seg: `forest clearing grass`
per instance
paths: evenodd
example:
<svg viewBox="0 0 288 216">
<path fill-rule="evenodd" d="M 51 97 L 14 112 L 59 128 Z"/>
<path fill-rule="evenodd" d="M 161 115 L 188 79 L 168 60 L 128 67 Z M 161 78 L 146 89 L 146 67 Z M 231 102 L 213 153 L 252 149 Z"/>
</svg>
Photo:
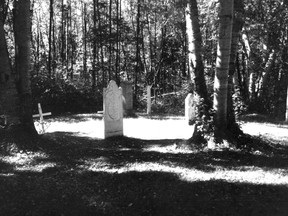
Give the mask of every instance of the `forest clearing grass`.
<svg viewBox="0 0 288 216">
<path fill-rule="evenodd" d="M 95 131 L 103 129 L 98 115 L 76 115 L 51 119 L 47 133 L 41 136 L 39 140 L 33 140 L 17 138 L 7 138 L 1 141 L 0 174 L 0 215 L 159 215 L 288 215 L 288 149 L 287 142 L 288 126 L 253 122 L 243 122 L 242 127 L 245 132 L 264 139 L 264 141 L 255 141 L 248 150 L 230 149 L 215 150 L 191 148 L 184 145 L 187 138 L 192 132 L 192 127 L 188 126 L 183 118 L 132 118 L 124 119 L 124 131 L 125 137 L 120 138 L 102 139 L 101 134 Z"/>
</svg>

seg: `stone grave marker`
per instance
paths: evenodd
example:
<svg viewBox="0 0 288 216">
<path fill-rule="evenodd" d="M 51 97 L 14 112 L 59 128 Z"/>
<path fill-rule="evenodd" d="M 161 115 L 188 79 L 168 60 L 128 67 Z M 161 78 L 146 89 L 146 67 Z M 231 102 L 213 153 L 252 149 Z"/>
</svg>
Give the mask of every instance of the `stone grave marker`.
<svg viewBox="0 0 288 216">
<path fill-rule="evenodd" d="M 132 113 L 133 111 L 133 82 L 127 81 L 122 81 L 120 85 L 122 89 L 123 101 L 123 107 L 124 115 L 128 115 Z"/>
<path fill-rule="evenodd" d="M 103 108 L 104 114 L 103 112 L 104 126 L 104 138 L 106 138 L 114 136 L 122 136 L 123 134 L 123 114 L 122 93 L 122 89 L 118 87 L 115 81 L 111 80 L 109 83 L 107 88 L 104 88 L 103 95 Z"/>
<path fill-rule="evenodd" d="M 185 118 L 189 125 L 192 125 L 194 122 L 196 118 L 196 103 L 194 97 L 192 93 L 189 93 L 185 99 Z"/>
<path fill-rule="evenodd" d="M 150 115 L 151 113 L 151 87 L 149 84 L 147 87 L 147 114 Z"/>
</svg>

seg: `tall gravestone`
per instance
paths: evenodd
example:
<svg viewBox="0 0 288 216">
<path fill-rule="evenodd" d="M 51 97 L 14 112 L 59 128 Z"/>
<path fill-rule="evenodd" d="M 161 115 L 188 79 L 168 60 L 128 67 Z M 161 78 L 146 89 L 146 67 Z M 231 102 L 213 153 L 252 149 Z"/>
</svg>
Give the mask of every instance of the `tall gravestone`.
<svg viewBox="0 0 288 216">
<path fill-rule="evenodd" d="M 192 93 L 189 93 L 185 99 L 185 118 L 189 125 L 193 124 L 195 122 L 196 116 L 196 105 L 194 97 Z"/>
<path fill-rule="evenodd" d="M 133 111 L 133 82 L 127 81 L 122 81 L 120 85 L 122 89 L 123 101 L 123 110 L 125 115 L 128 115 L 132 113 Z"/>
<path fill-rule="evenodd" d="M 107 88 L 104 88 L 103 95 L 103 107 L 104 115 L 103 113 L 104 119 L 104 138 L 106 138 L 114 136 L 122 136 L 123 134 L 123 112 L 122 95 L 122 91 L 120 87 L 119 89 L 115 81 L 111 80 L 109 83 Z"/>
</svg>

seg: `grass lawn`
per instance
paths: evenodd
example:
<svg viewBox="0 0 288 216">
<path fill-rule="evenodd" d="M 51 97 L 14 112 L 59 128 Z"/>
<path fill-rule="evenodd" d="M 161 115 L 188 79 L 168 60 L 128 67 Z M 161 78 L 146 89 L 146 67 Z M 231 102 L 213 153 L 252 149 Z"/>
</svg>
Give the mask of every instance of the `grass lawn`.
<svg viewBox="0 0 288 216">
<path fill-rule="evenodd" d="M 237 148 L 209 150 L 185 145 L 192 129 L 187 126 L 182 118 L 158 118 L 148 119 L 144 117 L 124 120 L 124 131 L 125 137 L 104 140 L 102 136 L 103 127 L 97 115 L 77 115 L 51 119 L 46 133 L 36 140 L 19 136 L 6 136 L 2 135 L 0 143 L 0 216 L 25 215 L 57 215 L 61 216 L 84 215 L 192 215 L 288 215 L 288 126 L 274 123 L 258 122 L 242 122 L 243 131 L 254 136 L 244 140 L 241 146 L 241 150 Z"/>
</svg>

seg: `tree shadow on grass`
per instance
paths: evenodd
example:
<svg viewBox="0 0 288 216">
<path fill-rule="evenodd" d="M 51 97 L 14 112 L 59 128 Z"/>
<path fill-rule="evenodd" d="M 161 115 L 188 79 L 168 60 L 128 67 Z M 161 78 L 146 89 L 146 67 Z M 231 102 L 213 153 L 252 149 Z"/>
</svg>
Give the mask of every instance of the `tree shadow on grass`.
<svg viewBox="0 0 288 216">
<path fill-rule="evenodd" d="M 31 141 L 34 143 L 21 143 L 18 139 L 17 146 L 14 142 L 13 152 L 21 151 L 25 153 L 25 148 L 29 146 L 28 151 L 38 151 L 43 152 L 48 156 L 44 157 L 35 157 L 32 163 L 57 163 L 57 169 L 69 169 L 82 164 L 88 160 L 101 160 L 98 158 L 105 158 L 111 166 L 120 167 L 127 164 L 140 163 L 160 163 L 168 165 L 179 166 L 186 168 L 193 168 L 204 171 L 212 171 L 219 167 L 230 169 L 252 166 L 265 169 L 286 169 L 288 162 L 288 147 L 282 146 L 274 147 L 267 143 L 259 141 L 259 138 L 247 140 L 247 142 L 256 142 L 245 144 L 250 147 L 250 151 L 230 150 L 200 150 L 193 148 L 181 151 L 181 145 L 186 144 L 185 140 L 178 139 L 172 140 L 146 140 L 124 137 L 119 137 L 102 140 L 97 140 L 86 137 L 80 137 L 73 133 L 57 132 L 44 135 L 37 141 Z M 7 163 L 7 170 L 10 169 Z"/>
<path fill-rule="evenodd" d="M 54 174 L 26 172 L 16 173 L 15 176 L 6 177 L 0 176 L 0 208 L 2 216 L 15 215 L 94 215 L 167 215 L 240 215 L 287 215 L 288 209 L 287 203 L 288 199 L 288 188 L 283 186 L 274 186 L 232 183 L 228 183 L 224 181 L 205 181 L 189 182 L 183 181 L 173 174 L 164 172 L 130 172 L 118 174 L 114 173 L 84 171 L 82 172 L 77 172 Z"/>
<path fill-rule="evenodd" d="M 46 134 L 37 142 L 37 150 L 46 154 L 42 157 L 36 156 L 29 160 L 30 166 L 34 169 L 39 164 L 43 165 L 50 164 L 46 169 L 52 172 L 63 172 L 69 170 L 76 170 L 82 166 L 101 166 L 109 169 L 126 168 L 128 165 L 149 163 L 155 166 L 162 165 L 166 167 L 179 167 L 185 169 L 192 169 L 207 172 L 215 172 L 219 169 L 243 171 L 248 170 L 259 169 L 275 171 L 275 169 L 280 169 L 287 173 L 288 155 L 288 148 L 284 146 L 274 149 L 271 147 L 261 148 L 267 151 L 263 153 L 257 150 L 257 146 L 262 143 L 253 144 L 253 151 L 225 150 L 219 151 L 191 149 L 179 151 L 180 146 L 187 141 L 178 139 L 174 140 L 144 140 L 125 137 L 118 137 L 105 140 L 96 140 L 86 137 L 79 137 L 72 133 L 66 133 L 56 132 L 58 133 Z M 8 172 L 11 168 L 11 164 L 7 164 L 2 166 Z M 26 147 L 21 146 L 20 150 Z M 262 145 L 267 145 L 263 142 Z M 52 166 L 51 164 L 57 164 Z"/>
<path fill-rule="evenodd" d="M 287 184 L 262 184 L 250 182 L 228 181 L 215 178 L 201 179 L 196 173 L 208 174 L 219 169 L 231 170 L 249 166 L 261 169 L 281 169 L 283 175 L 287 175 L 287 151 L 285 147 L 275 150 L 276 154 L 256 154 L 252 151 L 232 151 L 228 150 L 218 151 L 192 149 L 180 152 L 174 151 L 186 140 L 143 140 L 124 137 L 120 137 L 103 140 L 96 140 L 86 137 L 80 137 L 72 133 L 55 133 L 43 135 L 35 145 L 35 152 L 43 152 L 45 157 L 35 157 L 24 165 L 18 165 L 1 162 L 0 185 L 0 215 L 126 215 L 288 215 L 288 189 Z M 193 177 L 189 178 L 184 178 L 185 170 L 192 170 Z M 52 166 L 39 169 L 32 169 L 36 165 L 52 164 Z M 17 143 L 20 153 L 27 144 Z M 27 152 L 28 156 L 34 154 Z"/>
<path fill-rule="evenodd" d="M 250 150 L 245 149 L 245 151 L 235 150 L 208 150 L 188 149 L 181 151 L 181 145 L 187 141 L 181 139 L 167 140 L 146 140 L 124 137 L 119 137 L 102 140 L 96 140 L 85 137 L 78 137 L 71 133 L 63 133 L 59 132 L 52 135 L 57 137 L 57 141 L 44 147 L 51 157 L 58 158 L 64 162 L 79 163 L 79 160 L 86 158 L 94 158 L 105 157 L 112 165 L 119 166 L 127 163 L 144 162 L 159 162 L 167 161 L 177 165 L 189 168 L 193 167 L 197 167 L 201 169 L 206 169 L 204 165 L 222 166 L 220 167 L 229 168 L 245 166 L 254 166 L 262 168 L 287 168 L 288 160 L 288 147 L 282 146 L 273 147 L 271 144 L 263 142 L 257 138 L 250 137 L 246 141 L 251 143 L 246 143 Z"/>
</svg>

